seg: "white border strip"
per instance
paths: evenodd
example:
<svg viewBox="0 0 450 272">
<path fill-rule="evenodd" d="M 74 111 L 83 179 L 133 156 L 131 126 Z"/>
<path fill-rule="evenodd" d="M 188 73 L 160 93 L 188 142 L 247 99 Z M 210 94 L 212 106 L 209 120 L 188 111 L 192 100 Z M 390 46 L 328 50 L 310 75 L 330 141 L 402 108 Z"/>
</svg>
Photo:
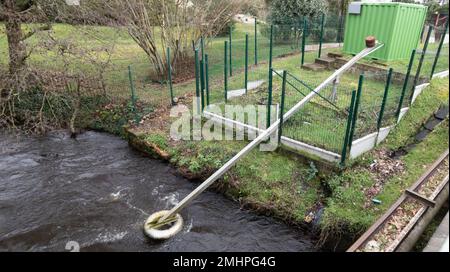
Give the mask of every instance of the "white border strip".
<svg viewBox="0 0 450 272">
<path fill-rule="evenodd" d="M 412 103 L 414 103 L 417 98 L 422 92 L 422 91 L 430 85 L 430 83 L 424 83 L 424 84 L 416 86 L 415 90 L 414 91 L 413 100 L 412 98 Z"/>
<path fill-rule="evenodd" d="M 340 161 L 341 157 L 341 155 L 336 154 L 336 153 L 319 148 L 300 142 L 284 136 L 282 136 L 281 141 L 282 144 L 296 150 L 303 151 L 321 158 L 327 161 L 332 162 L 336 162 Z"/>
<path fill-rule="evenodd" d="M 308 144 L 294 140 L 288 137 L 282 136 L 281 143 L 285 146 L 301 151 L 308 153 L 330 162 L 336 162 L 340 161 L 341 157 L 340 155 Z M 236 128 L 240 127 L 242 129 L 246 129 L 252 132 L 262 133 L 264 130 L 251 126 L 241 122 L 230 119 L 224 117 L 210 112 L 204 111 L 204 116 L 209 119 L 220 124 L 224 124 L 231 128 Z"/>
<path fill-rule="evenodd" d="M 353 159 L 358 157 L 366 152 L 370 151 L 371 150 L 375 147 L 377 142 L 378 132 L 376 132 L 368 135 L 355 141 L 353 141 L 351 150 L 350 154 L 350 158 Z"/>
<path fill-rule="evenodd" d="M 391 126 L 387 127 L 381 128 L 378 134 L 377 139 L 377 145 L 381 144 L 388 136 L 389 135 L 391 131 L 395 126 Z"/>
<path fill-rule="evenodd" d="M 409 110 L 409 107 L 405 107 L 407 108 L 402 108 L 400 112 L 400 115 L 398 120 L 397 123 L 400 123 L 403 118 Z"/>
<path fill-rule="evenodd" d="M 435 78 L 444 78 L 449 76 L 449 70 L 448 70 L 434 74 L 432 78 L 434 79 Z"/>
</svg>

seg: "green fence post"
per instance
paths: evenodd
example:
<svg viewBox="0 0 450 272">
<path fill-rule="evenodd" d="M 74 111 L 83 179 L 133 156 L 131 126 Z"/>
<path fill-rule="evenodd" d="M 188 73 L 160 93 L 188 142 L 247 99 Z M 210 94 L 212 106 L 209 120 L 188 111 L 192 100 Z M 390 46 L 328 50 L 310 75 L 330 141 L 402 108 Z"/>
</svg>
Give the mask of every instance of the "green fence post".
<svg viewBox="0 0 450 272">
<path fill-rule="evenodd" d="M 351 151 L 353 140 L 354 138 L 357 121 L 358 114 L 360 102 L 362 93 L 362 89 L 364 80 L 364 75 L 360 75 L 358 87 L 357 95 L 354 109 L 352 126 L 350 135 L 349 146 L 349 150 Z"/>
<path fill-rule="evenodd" d="M 175 105 L 174 98 L 173 90 L 172 73 L 171 61 L 170 54 L 170 47 L 167 47 L 167 60 L 168 78 L 168 83 L 171 100 L 171 105 Z"/>
<path fill-rule="evenodd" d="M 267 117 L 267 127 L 265 128 L 269 128 L 271 124 L 271 115 L 272 97 L 273 77 L 273 71 L 271 68 L 269 71 L 268 94 L 268 100 Z"/>
<path fill-rule="evenodd" d="M 280 114 L 280 120 L 278 136 L 278 144 L 281 144 L 282 131 L 284 119 L 284 115 L 285 99 L 286 87 L 287 75 L 287 71 L 283 71 L 282 93 L 281 97 Z"/>
<path fill-rule="evenodd" d="M 257 22 L 257 18 L 255 18 L 255 65 L 258 65 L 258 42 L 257 27 L 258 23 Z"/>
<path fill-rule="evenodd" d="M 383 116 L 384 118 L 385 107 L 387 100 L 391 83 L 392 79 L 393 70 L 394 69 L 390 68 L 388 73 L 386 85 L 381 107 L 379 116 L 377 124 L 377 131 L 379 132 L 381 128 L 382 124 Z"/>
<path fill-rule="evenodd" d="M 201 51 L 200 68 L 200 78 L 201 90 L 204 90 L 205 79 L 204 76 L 204 62 L 205 54 L 204 43 L 204 39 L 205 38 L 201 37 L 201 44 L 200 42 L 201 47 Z"/>
<path fill-rule="evenodd" d="M 273 29 L 274 29 L 273 25 L 271 25 L 270 32 L 269 52 L 269 74 L 268 93 L 268 101 L 267 120 L 267 128 L 269 128 L 271 124 L 271 114 L 272 98 L 273 78 L 273 71 L 272 67 L 273 61 Z"/>
<path fill-rule="evenodd" d="M 131 93 L 132 111 L 134 115 L 136 125 L 138 125 L 140 121 L 137 113 L 136 100 L 135 90 L 134 81 L 133 79 L 131 66 L 132 65 L 128 66 L 128 70 L 130 85 Z"/>
<path fill-rule="evenodd" d="M 248 63 L 249 57 L 248 59 L 249 49 L 249 36 L 250 35 L 246 34 L 245 41 L 245 91 L 247 95 L 248 89 Z"/>
<path fill-rule="evenodd" d="M 206 103 L 208 107 L 210 104 L 209 84 L 209 67 L 208 54 L 205 54 L 205 79 L 206 97 Z"/>
<path fill-rule="evenodd" d="M 202 111 L 204 110 L 205 104 L 205 83 L 204 66 L 204 62 L 202 59 L 200 62 L 200 67 L 201 85 L 201 99 Z"/>
<path fill-rule="evenodd" d="M 352 93 L 351 101 L 347 123 L 346 132 L 344 140 L 344 142 L 341 159 L 341 166 L 345 166 L 345 164 L 347 156 L 348 149 L 350 137 L 351 128 L 353 120 L 354 109 L 356 100 L 356 95 L 357 93 L 355 89 Z"/>
<path fill-rule="evenodd" d="M 229 73 L 230 77 L 233 75 L 232 60 L 232 28 L 230 25 L 229 32 L 229 67 L 230 65 L 229 69 Z"/>
<path fill-rule="evenodd" d="M 199 60 L 199 65 L 200 81 L 200 91 L 204 90 L 205 86 L 204 75 L 204 65 L 203 60 Z"/>
<path fill-rule="evenodd" d="M 437 52 L 432 68 L 431 75 L 430 74 L 430 79 L 433 79 L 434 73 L 436 69 L 437 64 L 440 57 L 441 52 L 446 35 L 447 29 L 448 31 L 449 23 L 449 19 L 447 19 L 446 25 L 442 34 L 441 38 Z"/>
<path fill-rule="evenodd" d="M 318 56 L 320 59 L 322 54 L 323 38 L 324 30 L 325 18 L 325 14 L 323 13 L 322 12 L 321 25 L 320 39 L 319 46 L 319 51 Z"/>
<path fill-rule="evenodd" d="M 396 114 L 397 120 L 399 119 L 403 105 L 410 77 L 416 53 L 416 52 L 415 48 L 412 52 L 410 59 L 409 66 L 408 64 L 408 69 L 406 74 L 400 99 Z"/>
<path fill-rule="evenodd" d="M 201 113 L 200 112 L 200 106 L 198 102 L 200 95 L 200 81 L 199 66 L 199 62 L 198 49 L 195 49 L 195 76 L 196 92 L 197 110 L 197 114 Z"/>
<path fill-rule="evenodd" d="M 224 89 L 225 103 L 227 103 L 227 99 L 228 99 L 227 95 L 228 89 L 228 69 L 227 65 L 228 61 L 228 43 L 229 42 L 225 41 L 224 52 Z"/>
<path fill-rule="evenodd" d="M 414 91 L 416 87 L 419 81 L 421 72 L 423 65 L 426 53 L 428 48 L 429 40 L 430 40 L 433 28 L 432 26 L 429 26 L 427 35 L 426 39 L 418 66 L 415 78 L 414 79 L 413 89 Z M 410 98 L 410 105 L 412 104 L 412 100 L 415 92 L 413 91 Z"/>
<path fill-rule="evenodd" d="M 305 58 L 306 40 L 307 32 L 307 20 L 308 19 L 304 18 L 303 23 L 303 27 L 302 44 L 302 50 L 301 63 L 301 67 L 303 67 L 304 66 Z"/>
<path fill-rule="evenodd" d="M 337 43 L 341 43 L 342 41 L 341 35 L 342 37 L 343 21 L 344 15 L 340 15 L 342 16 L 339 16 L 339 22 L 337 28 L 338 26 L 337 35 Z"/>
<path fill-rule="evenodd" d="M 194 53 L 195 55 L 195 74 L 196 92 L 196 97 L 199 97 L 200 95 L 200 87 L 199 70 L 199 64 L 198 49 L 195 49 Z"/>
<path fill-rule="evenodd" d="M 201 59 L 203 62 L 205 54 L 204 45 L 204 39 L 202 35 L 201 40 L 201 55 L 202 57 Z"/>
<path fill-rule="evenodd" d="M 269 51 L 269 72 L 272 73 L 272 69 L 273 59 L 273 25 L 271 25 L 270 34 Z"/>
</svg>

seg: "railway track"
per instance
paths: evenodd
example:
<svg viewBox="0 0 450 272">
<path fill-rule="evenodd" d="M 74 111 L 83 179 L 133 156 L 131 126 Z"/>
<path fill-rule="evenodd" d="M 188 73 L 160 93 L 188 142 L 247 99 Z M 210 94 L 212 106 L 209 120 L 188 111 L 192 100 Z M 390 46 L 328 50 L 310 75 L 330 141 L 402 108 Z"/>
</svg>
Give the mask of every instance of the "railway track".
<svg viewBox="0 0 450 272">
<path fill-rule="evenodd" d="M 448 199 L 449 191 L 449 150 L 447 150 L 416 182 L 411 188 L 407 189 L 394 205 L 367 230 L 346 252 L 401 252 L 410 251 L 415 244 L 427 225 Z"/>
</svg>

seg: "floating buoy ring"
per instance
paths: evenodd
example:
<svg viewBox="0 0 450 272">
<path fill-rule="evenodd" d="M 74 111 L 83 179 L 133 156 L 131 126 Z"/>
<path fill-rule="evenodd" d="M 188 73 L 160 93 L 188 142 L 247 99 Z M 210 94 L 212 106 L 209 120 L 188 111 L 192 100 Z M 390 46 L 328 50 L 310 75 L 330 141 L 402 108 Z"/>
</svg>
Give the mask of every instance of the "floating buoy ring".
<svg viewBox="0 0 450 272">
<path fill-rule="evenodd" d="M 183 226 L 183 218 L 178 214 L 173 218 L 161 224 L 158 224 L 158 220 L 170 212 L 168 211 L 161 211 L 153 214 L 149 217 L 145 223 L 144 228 L 145 234 L 149 237 L 156 240 L 165 240 L 170 238 L 178 234 L 182 230 Z"/>
</svg>

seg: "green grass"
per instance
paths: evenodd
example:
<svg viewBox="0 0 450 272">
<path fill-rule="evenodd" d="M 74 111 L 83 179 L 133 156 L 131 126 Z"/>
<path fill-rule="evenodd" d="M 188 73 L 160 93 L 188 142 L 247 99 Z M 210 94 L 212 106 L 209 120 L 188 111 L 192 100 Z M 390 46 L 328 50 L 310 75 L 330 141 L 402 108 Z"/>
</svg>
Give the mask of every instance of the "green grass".
<svg viewBox="0 0 450 272">
<path fill-rule="evenodd" d="M 382 192 L 377 197 L 378 200 L 382 201 L 382 205 L 365 208 L 364 205 L 368 201 L 363 192 L 375 183 L 370 171 L 366 168 L 357 167 L 346 171 L 341 175 L 337 175 L 330 179 L 329 183 L 333 190 L 333 196 L 327 199 L 327 207 L 325 211 L 322 223 L 322 229 L 326 232 L 330 232 L 335 234 L 343 231 L 347 231 L 355 235 L 363 232 L 395 202 L 405 190 L 413 184 L 426 170 L 448 147 L 448 119 L 423 142 L 416 147 L 407 155 L 401 159 L 406 165 L 406 172 L 399 176 L 395 176 L 387 180 Z"/>
<path fill-rule="evenodd" d="M 97 26 L 74 26 L 63 24 L 54 24 L 52 34 L 59 40 L 73 42 L 81 48 L 99 50 L 105 47 L 111 49 L 112 67 L 108 69 L 105 76 L 110 94 L 114 96 L 129 97 L 128 65 L 132 65 L 138 94 L 140 98 L 155 104 L 167 104 L 170 100 L 166 85 L 151 84 L 149 77 L 152 68 L 145 53 L 131 38 L 124 29 L 119 29 Z M 254 25 L 236 24 L 232 34 L 233 43 L 232 50 L 232 67 L 236 74 L 242 74 L 245 62 L 245 34 L 249 33 L 249 64 L 255 64 Z M 209 56 L 210 62 L 210 76 L 212 82 L 223 81 L 224 65 L 224 41 L 228 40 L 228 37 L 217 37 L 206 41 L 206 52 Z M 62 60 L 58 58 L 55 49 L 44 51 L 33 51 L 29 59 L 29 64 L 36 68 L 52 70 L 64 70 Z M 269 37 L 263 33 L 263 26 L 258 27 L 258 60 L 262 67 L 266 67 L 269 59 Z M 283 43 L 275 43 L 273 51 L 274 58 L 288 54 L 299 53 L 298 41 L 293 40 Z M 94 73 L 96 68 L 78 58 L 71 58 L 69 68 L 74 72 Z M 4 25 L 0 23 L 0 61 L 0 65 L 7 65 L 8 59 L 8 53 L 6 35 L 4 35 Z M 195 86 L 192 81 L 185 84 L 175 86 L 175 96 L 182 96 L 188 93 L 193 93 Z M 46 39 L 46 34 L 42 33 L 26 40 L 30 49 Z M 243 79 L 239 81 L 233 79 L 230 88 L 243 88 Z M 34 25 L 23 25 L 24 32 L 36 26 Z M 106 54 L 100 54 L 95 57 L 101 60 L 106 58 Z M 312 61 L 315 53 L 310 53 L 306 58 Z M 193 70 L 194 62 L 185 69 Z M 299 55 L 295 60 L 300 61 Z M 114 42 L 114 48 L 110 48 Z M 264 72 L 264 78 L 268 73 Z M 255 77 L 260 78 L 260 74 Z"/>
<path fill-rule="evenodd" d="M 433 162 L 448 145 L 448 121 L 440 127 L 403 159 L 409 172 L 401 176 L 391 178 L 378 198 L 383 201 L 383 205 L 365 210 L 362 206 L 365 200 L 362 191 L 373 185 L 373 179 L 367 165 L 372 153 L 358 160 L 355 167 L 329 177 L 309 162 L 295 155 L 283 151 L 271 152 L 252 151 L 225 176 L 219 187 L 232 197 L 290 221 L 303 222 L 304 217 L 320 202 L 326 202 L 327 207 L 322 222 L 322 229 L 338 232 L 342 225 L 356 233 L 365 229 L 423 172 L 425 166 Z M 112 55 L 113 66 L 107 73 L 108 92 L 114 97 L 128 98 L 130 94 L 127 70 L 128 65 L 132 65 L 139 99 L 155 107 L 169 104 L 169 93 L 166 86 L 151 84 L 148 78 L 151 67 L 144 52 L 135 44 L 125 31 L 102 27 L 76 27 L 56 24 L 53 30 L 58 38 L 74 38 L 80 45 L 95 48 L 109 45 L 114 39 L 117 43 Z M 323 99 L 317 98 L 289 121 L 284 131 L 290 137 L 337 152 L 341 151 L 346 119 L 346 111 L 350 102 L 351 91 L 357 88 L 358 75 L 348 73 L 342 77 L 335 109 Z M 142 139 L 159 147 L 170 154 L 172 163 L 191 177 L 204 178 L 220 167 L 246 145 L 246 141 L 238 142 L 188 142 L 172 143 L 168 138 L 168 126 L 161 130 L 153 128 L 145 132 Z M 448 80 L 434 80 L 432 86 L 420 96 L 411 110 L 382 146 L 393 149 L 403 146 L 437 107 L 448 100 Z M 357 136 L 373 131 L 385 84 L 368 76 L 365 82 L 361 106 L 361 115 L 357 130 Z M 223 45 L 227 37 L 217 37 L 207 47 L 211 62 L 211 103 L 223 103 Z M 285 69 L 314 88 L 332 72 L 312 72 L 300 68 L 300 54 L 274 59 L 274 69 L 279 70 Z M 229 79 L 229 90 L 244 88 L 243 63 L 243 40 L 246 32 L 252 33 L 252 26 L 238 25 L 234 32 L 233 63 L 234 76 Z M 116 125 L 111 128 L 109 124 L 124 124 L 133 117 L 128 106 L 99 110 L 92 126 L 119 133 Z M 268 39 L 260 34 L 261 41 L 259 55 L 260 66 L 250 68 L 249 80 L 267 79 L 268 71 Z M 30 63 L 33 67 L 59 70 L 62 68 L 61 63 L 53 60 L 56 52 L 39 52 L 31 54 Z M 250 92 L 248 96 L 230 101 L 231 104 L 264 104 L 267 100 L 267 81 L 260 89 Z M 176 97 L 195 93 L 195 81 L 174 85 Z M 304 96 L 289 86 L 286 104 L 289 109 Z M 278 56 L 297 52 L 293 43 L 275 46 L 274 55 Z M 0 65 L 7 65 L 7 45 L 5 35 L 0 35 Z M 389 108 L 395 108 L 401 86 L 392 85 Z M 281 79 L 275 75 L 274 86 L 274 103 L 280 103 Z M 334 193 L 328 199 L 323 193 L 322 183 L 328 183 Z M 306 62 L 313 62 L 318 52 L 308 52 L 305 56 Z M 78 68 L 90 72 L 93 68 L 83 62 Z M 392 63 L 397 66 L 399 71 L 406 70 L 404 62 Z M 38 43 L 38 35 L 28 41 L 31 45 Z M 307 89 L 295 82 L 299 90 L 306 93 Z M 327 98 L 332 89 L 326 89 L 322 94 Z M 251 46 L 249 64 L 254 62 Z M 80 30 L 87 29 L 95 39 Z M 250 35 L 250 44 L 254 41 Z M 337 50 L 329 49 L 325 53 Z M 72 66 L 80 64 L 75 61 Z M 150 108 L 143 113 L 151 112 Z"/>
<path fill-rule="evenodd" d="M 412 141 L 409 137 L 411 133 L 417 132 L 430 116 L 430 112 L 438 109 L 442 105 L 448 105 L 449 94 L 448 90 L 449 86 L 448 78 L 443 79 L 435 79 L 431 82 L 431 86 L 426 89 L 419 97 L 413 105 L 414 110 L 408 112 L 403 120 L 399 123 L 385 142 L 385 146 L 391 149 L 395 150 L 408 144 Z"/>
<path fill-rule="evenodd" d="M 342 151 L 352 90 L 358 89 L 358 74 L 346 73 L 340 79 L 337 100 L 331 104 L 325 99 L 329 99 L 332 93 L 332 88 L 328 87 L 321 92 L 322 97 L 317 97 L 288 121 L 285 126 L 284 135 L 297 140 L 304 142 L 338 153 Z M 366 74 L 361 100 L 359 118 L 355 133 L 355 139 L 359 138 L 376 131 L 378 116 L 380 111 L 385 88 L 385 82 L 379 81 L 370 74 Z M 297 78 L 303 81 L 309 86 L 314 88 L 331 75 L 332 71 L 313 72 L 300 68 L 300 54 L 288 57 L 274 60 L 273 66 L 275 70 L 285 69 Z M 249 80 L 266 80 L 264 84 L 256 90 L 251 90 L 246 96 L 228 100 L 228 104 L 241 105 L 267 105 L 268 97 L 267 89 L 268 65 L 253 67 L 249 72 Z M 394 82 L 391 86 L 384 118 L 382 123 L 383 127 L 395 124 L 395 115 L 400 99 L 403 86 Z M 310 93 L 309 89 L 296 81 L 293 77 L 288 76 L 288 82 L 294 86 L 287 84 L 286 95 L 286 112 L 306 95 Z M 211 83 L 210 94 L 212 104 L 224 104 L 224 93 L 223 80 Z M 244 85 L 244 75 L 242 73 L 229 78 L 228 90 L 242 89 Z M 281 77 L 274 74 L 273 103 L 278 104 L 281 100 Z M 307 52 L 306 57 L 306 62 L 313 62 L 318 52 Z M 324 50 L 325 54 L 330 50 Z"/>
<path fill-rule="evenodd" d="M 230 197 L 261 211 L 284 219 L 291 222 L 301 222 L 310 211 L 321 199 L 321 181 L 314 164 L 305 164 L 298 156 L 284 152 L 261 152 L 257 150 L 253 150 L 233 167 L 223 178 L 216 187 Z M 205 179 L 230 159 L 245 146 L 247 142 L 231 141 L 198 141 L 171 142 L 160 132 L 149 132 L 140 137 L 146 141 L 166 151 L 171 155 L 170 162 L 178 168 L 185 176 L 195 179 Z"/>
</svg>

